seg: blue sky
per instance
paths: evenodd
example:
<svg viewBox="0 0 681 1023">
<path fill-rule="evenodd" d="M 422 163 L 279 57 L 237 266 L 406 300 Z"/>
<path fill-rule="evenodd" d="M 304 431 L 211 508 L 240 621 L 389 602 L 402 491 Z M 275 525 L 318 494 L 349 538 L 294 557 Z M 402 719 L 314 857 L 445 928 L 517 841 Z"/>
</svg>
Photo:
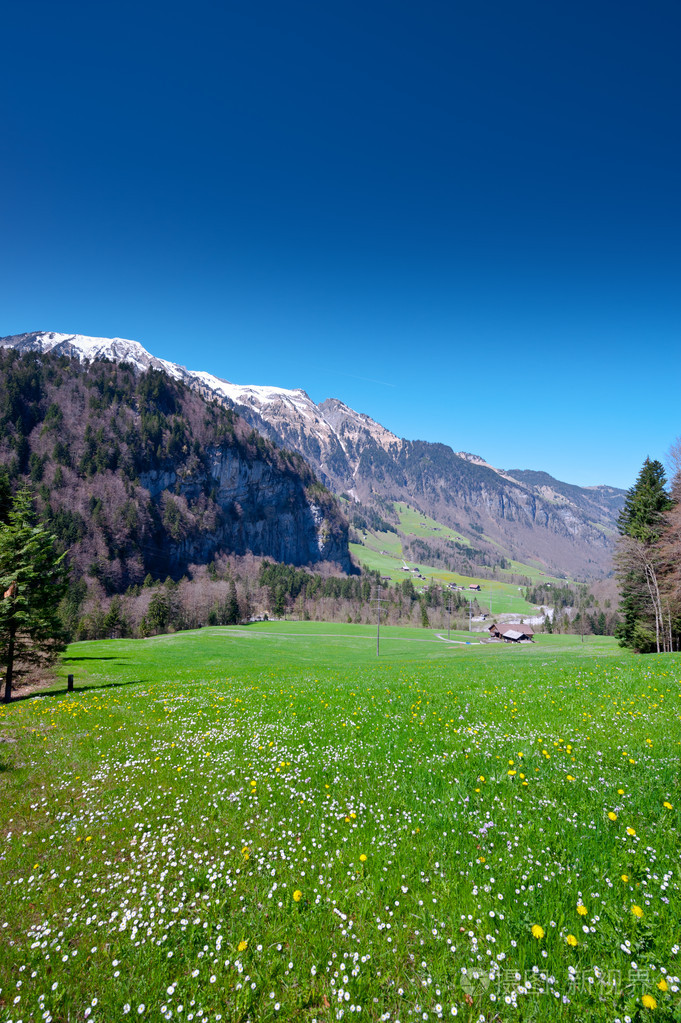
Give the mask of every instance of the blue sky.
<svg viewBox="0 0 681 1023">
<path fill-rule="evenodd" d="M 192 3 L 50 4 L 28 1 L 9 10 L 4 25 L 0 183 L 0 335 L 39 329 L 136 338 L 153 353 L 237 382 L 301 386 L 317 401 L 336 396 L 403 436 L 448 443 L 507 468 L 540 468 L 573 483 L 631 486 L 646 455 L 662 459 L 681 431 L 674 385 L 681 348 L 681 73 L 678 59 L 681 13 L 678 3 L 431 2 L 308 2 Z"/>
</svg>

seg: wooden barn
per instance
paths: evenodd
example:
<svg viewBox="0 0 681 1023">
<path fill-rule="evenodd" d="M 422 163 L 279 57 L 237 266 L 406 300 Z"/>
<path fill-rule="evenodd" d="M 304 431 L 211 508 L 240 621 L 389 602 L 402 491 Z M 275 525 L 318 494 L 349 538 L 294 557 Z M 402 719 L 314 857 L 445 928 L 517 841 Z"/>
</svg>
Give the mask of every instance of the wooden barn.
<svg viewBox="0 0 681 1023">
<path fill-rule="evenodd" d="M 526 641 L 533 642 L 534 633 L 532 628 L 520 622 L 499 624 L 495 622 L 488 627 L 490 638 L 497 639 L 501 639 L 507 642 L 519 642 Z"/>
</svg>

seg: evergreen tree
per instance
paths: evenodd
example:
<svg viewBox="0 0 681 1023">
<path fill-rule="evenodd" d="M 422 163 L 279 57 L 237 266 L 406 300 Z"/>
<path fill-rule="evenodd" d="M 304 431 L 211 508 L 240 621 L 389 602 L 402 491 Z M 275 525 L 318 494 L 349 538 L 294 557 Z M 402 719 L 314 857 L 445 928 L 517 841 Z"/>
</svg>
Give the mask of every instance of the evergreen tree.
<svg viewBox="0 0 681 1023">
<path fill-rule="evenodd" d="M 664 513 L 670 509 L 672 504 L 666 489 L 665 469 L 659 461 L 646 458 L 635 485 L 628 491 L 624 505 L 618 519 L 618 529 L 621 535 L 627 535 L 647 544 L 651 544 L 658 541 L 665 526 Z"/>
<path fill-rule="evenodd" d="M 42 526 L 34 524 L 31 494 L 24 489 L 15 497 L 5 523 L 0 526 L 0 615 L 0 654 L 6 667 L 4 700 L 10 702 L 15 663 L 19 657 L 23 663 L 47 663 L 65 644 L 65 632 L 60 614 L 60 604 L 68 586 L 64 562 L 65 554 L 58 555 L 53 535 Z"/>
<path fill-rule="evenodd" d="M 665 527 L 665 513 L 672 505 L 665 487 L 666 483 L 664 469 L 660 462 L 646 458 L 635 485 L 629 490 L 618 521 L 620 535 L 615 556 L 616 569 L 621 591 L 619 610 L 622 617 L 617 629 L 620 645 L 644 652 L 665 647 L 664 614 L 657 576 L 658 560 L 656 546 Z"/>
<path fill-rule="evenodd" d="M 238 624 L 239 620 L 239 607 L 235 582 L 231 579 L 229 593 L 225 603 L 225 624 L 228 625 Z"/>
<path fill-rule="evenodd" d="M 170 621 L 171 610 L 170 603 L 166 594 L 162 590 L 158 590 L 153 596 L 150 602 L 146 617 L 149 627 L 154 630 L 160 631 L 166 628 Z"/>
<path fill-rule="evenodd" d="M 112 600 L 108 611 L 104 619 L 104 627 L 109 638 L 117 638 L 127 632 L 127 623 L 123 613 L 121 602 L 119 597 L 115 595 Z"/>
</svg>

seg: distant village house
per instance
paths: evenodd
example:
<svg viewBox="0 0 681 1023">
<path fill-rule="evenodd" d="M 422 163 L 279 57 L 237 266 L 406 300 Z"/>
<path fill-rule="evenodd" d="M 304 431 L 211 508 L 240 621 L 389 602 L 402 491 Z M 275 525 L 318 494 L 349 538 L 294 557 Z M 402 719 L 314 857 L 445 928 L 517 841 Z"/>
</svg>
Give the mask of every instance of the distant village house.
<svg viewBox="0 0 681 1023">
<path fill-rule="evenodd" d="M 533 637 L 534 633 L 531 627 L 519 622 L 511 623 L 499 624 L 495 622 L 488 627 L 490 638 L 503 640 L 507 642 L 533 642 Z"/>
</svg>

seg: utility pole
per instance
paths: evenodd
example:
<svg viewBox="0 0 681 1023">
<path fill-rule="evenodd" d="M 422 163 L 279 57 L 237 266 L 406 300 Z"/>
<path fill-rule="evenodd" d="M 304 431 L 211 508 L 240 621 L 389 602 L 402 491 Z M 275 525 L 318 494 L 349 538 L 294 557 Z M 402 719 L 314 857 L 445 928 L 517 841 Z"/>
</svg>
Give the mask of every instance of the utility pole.
<svg viewBox="0 0 681 1023">
<path fill-rule="evenodd" d="M 376 656 L 380 657 L 380 617 L 382 610 L 382 604 L 386 599 L 381 597 L 381 585 L 379 582 L 377 589 L 377 595 L 372 602 L 375 606 L 377 613 L 377 635 Z"/>
<path fill-rule="evenodd" d="M 469 597 L 469 632 L 473 631 L 472 630 L 472 597 Z"/>
<path fill-rule="evenodd" d="M 452 597 L 450 593 L 449 598 L 449 602 L 447 607 L 448 615 L 449 615 L 448 622 L 448 641 L 450 638 L 451 621 L 452 607 Z"/>
</svg>

